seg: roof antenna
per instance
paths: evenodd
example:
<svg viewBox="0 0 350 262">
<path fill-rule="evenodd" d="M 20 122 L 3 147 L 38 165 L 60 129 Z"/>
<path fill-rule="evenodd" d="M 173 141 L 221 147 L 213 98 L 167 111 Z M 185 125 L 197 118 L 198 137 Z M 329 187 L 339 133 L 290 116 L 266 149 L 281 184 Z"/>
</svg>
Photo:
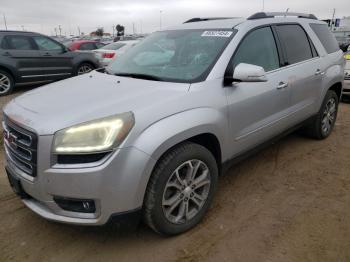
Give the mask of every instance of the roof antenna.
<svg viewBox="0 0 350 262">
<path fill-rule="evenodd" d="M 285 13 L 285 16 L 283 17 L 286 17 L 288 13 L 289 9 L 288 7 Z"/>
</svg>

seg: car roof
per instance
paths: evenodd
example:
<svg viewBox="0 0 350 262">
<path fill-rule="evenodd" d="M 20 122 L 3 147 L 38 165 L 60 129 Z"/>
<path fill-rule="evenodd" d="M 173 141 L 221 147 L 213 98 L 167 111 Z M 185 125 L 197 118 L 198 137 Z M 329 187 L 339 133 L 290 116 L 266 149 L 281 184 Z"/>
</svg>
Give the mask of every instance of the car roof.
<svg viewBox="0 0 350 262">
<path fill-rule="evenodd" d="M 167 30 L 174 30 L 193 29 L 231 29 L 237 25 L 247 20 L 243 18 L 222 18 L 224 19 L 215 18 L 215 20 L 205 20 L 193 22 L 189 22 L 185 23 L 175 26 L 167 28 Z"/>
<path fill-rule="evenodd" d="M 261 12 L 254 14 L 247 18 L 229 18 L 225 17 L 199 18 L 193 18 L 187 21 L 182 24 L 175 26 L 166 28 L 165 30 L 173 30 L 196 29 L 232 29 L 238 25 L 243 26 L 246 24 L 253 24 L 257 25 L 271 23 L 284 23 L 305 21 L 309 23 L 321 23 L 325 24 L 325 22 L 319 20 L 312 14 L 277 12 L 266 13 L 264 12 Z"/>
</svg>

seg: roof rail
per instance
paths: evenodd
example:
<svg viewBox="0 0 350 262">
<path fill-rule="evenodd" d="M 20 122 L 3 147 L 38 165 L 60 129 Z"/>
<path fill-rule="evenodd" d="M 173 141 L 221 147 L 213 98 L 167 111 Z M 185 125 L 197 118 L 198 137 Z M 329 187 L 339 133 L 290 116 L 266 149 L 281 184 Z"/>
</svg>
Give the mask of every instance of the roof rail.
<svg viewBox="0 0 350 262">
<path fill-rule="evenodd" d="M 312 14 L 299 13 L 285 12 L 258 12 L 249 17 L 248 16 L 248 20 L 262 19 L 265 18 L 284 17 L 293 17 L 304 18 L 309 19 L 318 20 L 316 16 Z"/>
<path fill-rule="evenodd" d="M 231 19 L 238 18 L 236 17 L 207 17 L 205 18 L 192 18 L 184 22 L 184 24 L 187 23 L 200 22 L 205 21 L 218 20 Z"/>
</svg>

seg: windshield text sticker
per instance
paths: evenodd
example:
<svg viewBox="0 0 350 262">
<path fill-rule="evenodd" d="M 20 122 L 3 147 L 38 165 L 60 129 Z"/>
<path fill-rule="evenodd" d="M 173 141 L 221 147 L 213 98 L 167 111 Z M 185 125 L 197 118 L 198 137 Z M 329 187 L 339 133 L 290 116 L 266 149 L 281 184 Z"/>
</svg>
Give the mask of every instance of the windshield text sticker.
<svg viewBox="0 0 350 262">
<path fill-rule="evenodd" d="M 201 36 L 204 37 L 230 37 L 232 35 L 232 31 L 204 31 Z"/>
</svg>

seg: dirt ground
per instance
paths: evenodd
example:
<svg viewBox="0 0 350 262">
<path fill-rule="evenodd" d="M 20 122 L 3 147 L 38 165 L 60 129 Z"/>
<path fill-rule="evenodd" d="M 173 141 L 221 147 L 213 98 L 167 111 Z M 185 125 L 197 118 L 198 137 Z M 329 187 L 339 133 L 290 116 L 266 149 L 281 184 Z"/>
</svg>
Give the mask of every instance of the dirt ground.
<svg viewBox="0 0 350 262">
<path fill-rule="evenodd" d="M 11 190 L 3 169 L 3 150 L 0 148 L 0 261 L 229 261 L 345 261 L 350 261 L 350 103 L 341 103 L 335 130 L 329 138 L 323 141 L 317 141 L 293 134 L 232 168 L 221 180 L 212 207 L 203 222 L 193 230 L 180 236 L 169 238 L 160 237 L 141 224 L 136 231 L 121 234 L 109 227 L 100 227 L 96 228 L 71 226 L 46 221 L 27 209 Z M 10 98 L 0 98 L 0 107 Z"/>
</svg>

